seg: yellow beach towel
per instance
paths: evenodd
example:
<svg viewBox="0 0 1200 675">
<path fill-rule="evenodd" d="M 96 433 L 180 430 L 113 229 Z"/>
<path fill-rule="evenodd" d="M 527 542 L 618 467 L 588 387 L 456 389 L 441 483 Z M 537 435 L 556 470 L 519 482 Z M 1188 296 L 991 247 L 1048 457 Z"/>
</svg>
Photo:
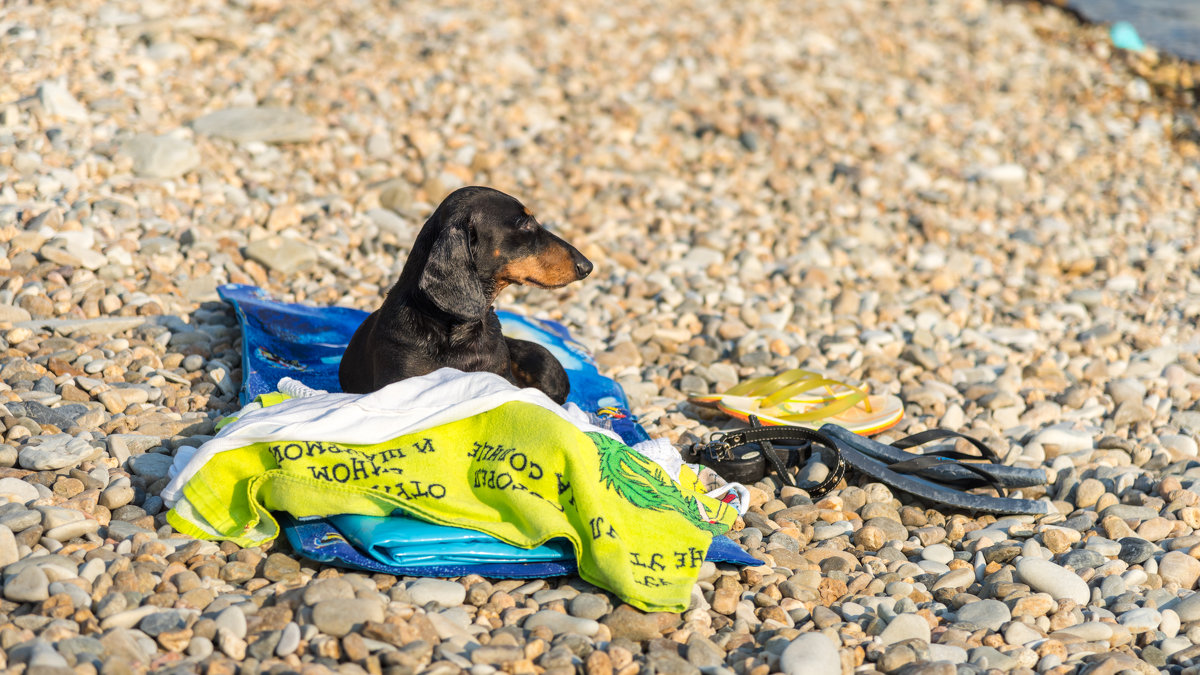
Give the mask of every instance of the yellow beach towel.
<svg viewBox="0 0 1200 675">
<path fill-rule="evenodd" d="M 684 611 L 713 535 L 727 532 L 738 515 L 733 507 L 707 496 L 693 473 L 685 466 L 678 484 L 660 466 L 625 445 L 599 433 L 586 433 L 544 407 L 517 400 L 469 417 L 373 445 L 356 445 L 298 439 L 259 442 L 213 455 L 182 487 L 182 496 L 166 517 L 178 531 L 203 539 L 227 539 L 248 547 L 277 537 L 280 528 L 269 512 L 275 509 L 299 517 L 339 514 L 387 515 L 396 509 L 432 522 L 484 532 L 510 544 L 530 549 L 560 536 L 573 542 L 581 578 L 615 593 L 625 601 L 647 611 Z"/>
</svg>

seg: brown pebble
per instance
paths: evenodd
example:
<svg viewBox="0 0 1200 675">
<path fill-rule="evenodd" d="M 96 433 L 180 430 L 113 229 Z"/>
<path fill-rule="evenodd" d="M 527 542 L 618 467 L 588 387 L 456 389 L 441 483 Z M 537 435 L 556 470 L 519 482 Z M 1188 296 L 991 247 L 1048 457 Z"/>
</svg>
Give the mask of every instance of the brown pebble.
<svg viewBox="0 0 1200 675">
<path fill-rule="evenodd" d="M 586 675 L 613 675 L 613 663 L 608 653 L 598 650 L 594 650 L 585 660 L 584 668 Z"/>
<path fill-rule="evenodd" d="M 353 632 L 343 637 L 341 643 L 343 654 L 348 660 L 356 662 L 364 661 L 369 655 L 369 651 L 367 648 L 362 636 Z"/>
</svg>

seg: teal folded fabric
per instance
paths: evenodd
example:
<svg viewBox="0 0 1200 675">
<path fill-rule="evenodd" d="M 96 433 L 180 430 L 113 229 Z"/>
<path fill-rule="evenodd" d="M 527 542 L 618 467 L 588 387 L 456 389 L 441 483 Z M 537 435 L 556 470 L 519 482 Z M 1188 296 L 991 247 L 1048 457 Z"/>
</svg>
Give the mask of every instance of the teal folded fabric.
<svg viewBox="0 0 1200 675">
<path fill-rule="evenodd" d="M 507 544 L 491 536 L 470 530 L 431 523 L 396 514 L 386 517 L 351 515 L 329 515 L 328 520 L 358 549 L 382 564 L 406 567 L 430 567 L 451 564 L 471 565 L 497 563 L 537 562 L 574 560 L 574 553 L 571 543 L 564 539 L 555 539 L 533 549 L 525 549 Z"/>
</svg>

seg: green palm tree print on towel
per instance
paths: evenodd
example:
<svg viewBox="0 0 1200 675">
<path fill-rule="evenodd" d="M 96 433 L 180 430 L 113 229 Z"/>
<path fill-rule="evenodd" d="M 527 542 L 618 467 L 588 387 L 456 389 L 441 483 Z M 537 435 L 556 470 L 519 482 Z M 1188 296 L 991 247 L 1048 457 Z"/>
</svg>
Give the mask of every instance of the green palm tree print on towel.
<svg viewBox="0 0 1200 675">
<path fill-rule="evenodd" d="M 697 527 L 715 535 L 724 533 L 727 529 L 722 523 L 711 523 L 701 517 L 701 511 L 695 497 L 685 495 L 676 483 L 668 477 L 660 466 L 622 443 L 600 434 L 589 433 L 598 450 L 600 472 L 604 486 L 615 491 L 627 501 L 637 507 L 658 511 L 674 511 L 684 516 Z"/>
</svg>

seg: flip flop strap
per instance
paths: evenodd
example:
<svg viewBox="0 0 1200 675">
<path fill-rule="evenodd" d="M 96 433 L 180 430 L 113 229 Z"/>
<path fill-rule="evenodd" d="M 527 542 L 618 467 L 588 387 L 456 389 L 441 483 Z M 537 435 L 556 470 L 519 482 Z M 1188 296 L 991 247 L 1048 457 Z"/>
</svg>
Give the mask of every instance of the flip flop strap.
<svg viewBox="0 0 1200 675">
<path fill-rule="evenodd" d="M 1007 497 L 1007 492 L 1003 484 L 991 474 L 972 464 L 953 458 L 940 455 L 931 454 L 916 457 L 888 465 L 889 469 L 897 473 L 918 475 L 927 478 L 933 478 L 926 473 L 931 469 L 951 463 L 975 473 L 1001 497 Z M 967 457 L 975 457 L 963 455 Z"/>
<path fill-rule="evenodd" d="M 860 392 L 856 389 L 831 378 L 817 376 L 817 377 L 803 379 L 781 388 L 771 394 L 764 396 L 760 404 L 763 408 L 772 407 L 789 400 L 797 394 L 825 387 L 830 391 L 830 396 L 825 397 L 821 400 L 837 399 L 832 390 L 832 385 L 839 385 L 847 388 L 852 392 Z"/>
<path fill-rule="evenodd" d="M 936 440 L 951 438 L 966 440 L 979 450 L 981 456 L 991 462 L 998 464 L 1003 463 L 992 449 L 977 439 L 961 433 L 947 429 L 934 428 L 911 435 L 893 442 L 892 446 L 901 449 L 912 448 Z M 977 459 L 977 457 L 952 450 L 943 450 L 924 454 L 927 456 L 939 456 L 956 459 Z"/>
<path fill-rule="evenodd" d="M 769 387 L 773 391 L 776 387 L 784 386 L 802 377 L 815 375 L 800 369 L 795 369 L 775 376 L 760 376 L 740 383 L 723 392 L 720 396 L 756 396 L 761 394 L 761 390 Z"/>
<path fill-rule="evenodd" d="M 797 368 L 772 376 L 762 376 L 748 380 L 738 384 L 723 392 L 721 396 L 729 395 L 742 396 L 771 396 L 775 392 L 788 388 L 803 387 L 794 390 L 799 392 L 811 390 L 819 386 L 827 386 L 825 380 L 829 384 L 833 384 L 850 387 L 841 382 L 827 378 L 822 374 L 804 369 Z M 816 383 L 805 387 L 803 385 L 808 382 Z"/>
<path fill-rule="evenodd" d="M 787 422 L 809 422 L 831 417 L 850 409 L 866 398 L 866 394 L 856 390 L 856 393 L 841 399 L 834 400 L 802 413 L 783 412 L 776 414 L 769 409 L 759 408 L 756 412 L 761 415 L 766 415 Z"/>
<path fill-rule="evenodd" d="M 1050 504 L 1036 500 L 994 497 L 973 494 L 939 484 L 918 476 L 893 471 L 887 464 L 860 452 L 849 444 L 843 444 L 842 451 L 846 462 L 855 469 L 896 490 L 900 490 L 934 503 L 977 512 L 1001 514 L 1028 514 L 1035 515 L 1051 513 Z"/>
<path fill-rule="evenodd" d="M 894 446 L 881 443 L 853 432 L 835 424 L 828 423 L 821 426 L 819 430 L 843 446 L 852 446 L 859 452 L 875 458 L 886 464 L 911 459 L 914 455 Z M 1001 463 L 975 464 L 992 475 L 1010 489 L 1015 488 L 1043 485 L 1048 481 L 1045 470 L 1009 466 Z M 933 468 L 929 471 L 936 474 L 936 481 L 948 484 L 960 479 L 975 480 L 974 476 L 969 474 L 970 470 L 962 469 L 955 465 L 951 464 Z"/>
</svg>

